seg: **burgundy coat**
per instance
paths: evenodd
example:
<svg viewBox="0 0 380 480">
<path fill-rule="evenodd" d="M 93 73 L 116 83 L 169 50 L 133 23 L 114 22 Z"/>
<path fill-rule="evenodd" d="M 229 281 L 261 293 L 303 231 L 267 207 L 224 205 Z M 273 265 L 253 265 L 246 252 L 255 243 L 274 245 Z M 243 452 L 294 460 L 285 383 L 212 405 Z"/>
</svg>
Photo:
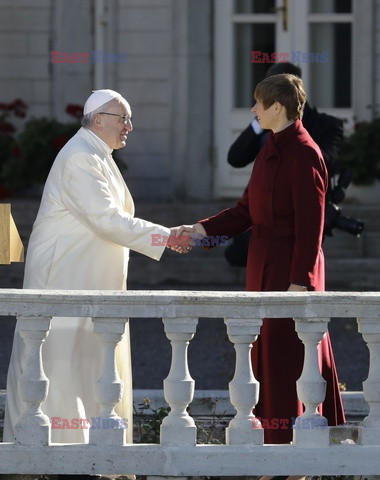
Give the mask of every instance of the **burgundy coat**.
<svg viewBox="0 0 380 480">
<path fill-rule="evenodd" d="M 226 235 L 233 237 L 251 228 L 252 232 L 248 253 L 246 287 L 250 291 L 286 291 L 291 283 L 307 286 L 309 290 L 324 291 L 324 257 L 322 249 L 325 197 L 328 179 L 326 167 L 320 150 L 298 119 L 294 124 L 275 134 L 271 133 L 255 161 L 251 177 L 243 196 L 234 207 L 227 209 L 212 217 L 200 221 L 209 236 Z M 302 371 L 304 350 L 302 342 L 298 339 L 292 319 L 265 319 L 259 337 L 252 350 L 253 367 L 255 376 L 260 382 L 260 397 L 255 414 L 262 419 L 263 426 L 276 425 L 275 419 L 286 419 L 279 422 L 282 427 L 286 424 L 291 428 L 268 428 L 265 432 L 265 443 L 289 443 L 292 438 L 291 426 L 296 416 L 302 413 L 302 404 L 297 400 L 296 382 Z M 330 339 L 327 333 L 319 347 L 322 374 L 327 382 L 327 392 L 322 411 L 332 426 L 344 422 L 344 416 Z"/>
</svg>

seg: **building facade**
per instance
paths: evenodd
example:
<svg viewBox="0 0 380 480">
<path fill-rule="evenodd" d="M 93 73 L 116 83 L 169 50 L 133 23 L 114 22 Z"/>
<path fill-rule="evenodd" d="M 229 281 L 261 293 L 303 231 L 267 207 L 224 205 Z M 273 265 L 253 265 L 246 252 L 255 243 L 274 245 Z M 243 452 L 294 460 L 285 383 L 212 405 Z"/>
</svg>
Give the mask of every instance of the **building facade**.
<svg viewBox="0 0 380 480">
<path fill-rule="evenodd" d="M 121 155 L 127 167 L 126 178 L 135 199 L 150 201 L 204 201 L 239 197 L 245 186 L 250 167 L 236 171 L 226 163 L 228 146 L 251 119 L 252 92 L 255 84 L 263 77 L 272 60 L 287 60 L 300 65 L 311 105 L 344 118 L 348 132 L 356 121 L 371 119 L 380 112 L 380 0 L 32 0 L 0 0 L 0 103 L 22 98 L 29 106 L 28 115 L 53 117 L 63 121 L 70 121 L 65 109 L 68 103 L 82 104 L 94 88 L 112 88 L 122 93 L 130 101 L 133 111 L 134 131 Z"/>
</svg>

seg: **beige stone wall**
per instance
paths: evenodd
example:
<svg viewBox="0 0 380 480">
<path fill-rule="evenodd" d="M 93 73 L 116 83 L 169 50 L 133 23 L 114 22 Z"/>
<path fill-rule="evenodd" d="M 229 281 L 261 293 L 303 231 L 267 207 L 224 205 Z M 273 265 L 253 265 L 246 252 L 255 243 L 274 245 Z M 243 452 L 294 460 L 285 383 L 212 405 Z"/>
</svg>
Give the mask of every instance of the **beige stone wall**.
<svg viewBox="0 0 380 480">
<path fill-rule="evenodd" d="M 30 107 L 30 111 L 36 116 L 49 114 L 50 105 L 49 64 L 48 54 L 51 23 L 50 18 L 50 0 L 44 0 L 0 0 L 0 102 L 7 102 L 21 97 Z"/>
<path fill-rule="evenodd" d="M 170 198 L 170 167 L 172 152 L 171 144 L 172 108 L 175 94 L 171 80 L 173 37 L 172 14 L 172 2 L 168 0 L 129 0 L 118 2 L 119 9 L 115 27 L 117 33 L 116 44 L 118 49 L 128 53 L 128 62 L 117 64 L 116 75 L 116 83 L 118 88 L 129 100 L 132 106 L 134 130 L 128 139 L 128 146 L 122 154 L 128 167 L 127 176 L 133 183 L 133 192 L 136 197 L 153 195 L 157 198 Z"/>
<path fill-rule="evenodd" d="M 375 99 L 373 107 L 374 107 L 374 115 L 378 117 L 380 114 L 380 0 L 375 0 L 374 11 L 375 12 L 374 19 L 375 30 L 374 41 L 374 87 Z"/>
<path fill-rule="evenodd" d="M 0 0 L 0 85 L 0 102 L 21 98 L 29 104 L 28 116 L 51 116 L 61 121 L 73 120 L 64 112 L 68 103 L 82 104 L 94 88 L 111 88 L 119 91 L 130 101 L 133 110 L 134 132 L 129 136 L 127 149 L 119 152 L 128 169 L 125 177 L 136 200 L 165 201 L 176 199 L 202 199 L 211 197 L 211 132 L 212 74 L 210 21 L 211 17 L 211 0 L 183 0 L 176 2 L 169 0 L 80 0 Z M 63 52 L 89 52 L 91 61 L 85 63 L 52 63 L 52 50 Z M 126 62 L 93 63 L 90 53 L 100 50 L 105 53 L 126 55 Z M 104 4 L 104 18 L 98 19 L 96 5 Z M 102 32 L 103 43 L 97 44 L 99 28 Z"/>
</svg>

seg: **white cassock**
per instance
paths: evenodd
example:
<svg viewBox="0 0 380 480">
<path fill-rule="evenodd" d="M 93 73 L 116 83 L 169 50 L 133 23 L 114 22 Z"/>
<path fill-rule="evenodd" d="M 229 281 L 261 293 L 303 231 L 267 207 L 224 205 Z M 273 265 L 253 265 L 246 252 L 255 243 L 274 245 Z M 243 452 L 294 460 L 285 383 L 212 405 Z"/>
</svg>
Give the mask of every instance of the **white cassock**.
<svg viewBox="0 0 380 480">
<path fill-rule="evenodd" d="M 159 261 L 165 246 L 152 246 L 152 234 L 167 236 L 171 233 L 168 228 L 134 217 L 134 204 L 130 193 L 111 155 L 112 149 L 88 129 L 81 128 L 59 153 L 53 165 L 45 185 L 40 207 L 29 242 L 25 267 L 24 288 L 49 289 L 90 289 L 125 290 L 129 255 L 129 248 Z M 91 318 L 60 318 L 52 318 L 50 332 L 42 348 L 43 366 L 50 383 L 48 397 L 42 405 L 43 412 L 51 418 L 56 417 L 69 420 L 81 418 L 90 420 L 100 414 L 93 389 L 100 372 L 100 353 L 98 340 L 94 332 Z M 7 398 L 4 431 L 4 441 L 14 441 L 14 426 L 26 406 L 20 398 L 18 382 L 22 375 L 25 352 L 24 344 L 16 325 L 14 340 L 7 381 Z M 119 375 L 124 383 L 123 397 L 116 410 L 121 417 L 128 420 L 127 441 L 132 443 L 132 378 L 130 353 L 129 326 L 117 348 L 117 362 Z M 89 429 L 73 429 L 51 429 L 51 441 L 59 443 L 79 443 L 88 442 Z"/>
</svg>

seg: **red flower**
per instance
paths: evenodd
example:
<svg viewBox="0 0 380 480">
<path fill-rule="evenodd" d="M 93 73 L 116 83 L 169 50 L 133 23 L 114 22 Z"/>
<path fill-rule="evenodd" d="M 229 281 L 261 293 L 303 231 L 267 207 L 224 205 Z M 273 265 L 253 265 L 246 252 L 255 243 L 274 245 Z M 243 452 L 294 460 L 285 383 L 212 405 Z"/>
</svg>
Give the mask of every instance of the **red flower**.
<svg viewBox="0 0 380 480">
<path fill-rule="evenodd" d="M 19 158 L 21 155 L 21 151 L 18 145 L 16 144 L 12 146 L 11 153 L 12 157 L 17 158 Z"/>
<path fill-rule="evenodd" d="M 7 122 L 1 122 L 0 125 L 0 130 L 6 133 L 10 134 L 15 132 L 15 127 L 11 124 Z"/>
<path fill-rule="evenodd" d="M 27 108 L 28 108 L 27 104 L 21 99 L 16 99 L 10 104 L 11 108 L 11 110 L 13 110 L 15 115 L 22 118 L 25 117 Z"/>
<path fill-rule="evenodd" d="M 54 147 L 55 147 L 57 152 L 60 151 L 70 138 L 70 137 L 66 135 L 62 135 L 57 137 L 53 140 Z"/>
<path fill-rule="evenodd" d="M 0 103 L 0 110 L 6 110 L 6 111 L 10 110 L 10 104 L 4 103 Z"/>
<path fill-rule="evenodd" d="M 65 112 L 77 119 L 81 119 L 81 118 L 83 115 L 83 106 L 78 104 L 68 104 L 66 107 Z"/>
<path fill-rule="evenodd" d="M 27 108 L 28 108 L 27 104 L 21 99 L 15 99 L 14 101 L 7 103 L 0 103 L 0 110 L 11 111 L 13 111 L 14 115 L 22 118 L 25 117 Z"/>
</svg>

